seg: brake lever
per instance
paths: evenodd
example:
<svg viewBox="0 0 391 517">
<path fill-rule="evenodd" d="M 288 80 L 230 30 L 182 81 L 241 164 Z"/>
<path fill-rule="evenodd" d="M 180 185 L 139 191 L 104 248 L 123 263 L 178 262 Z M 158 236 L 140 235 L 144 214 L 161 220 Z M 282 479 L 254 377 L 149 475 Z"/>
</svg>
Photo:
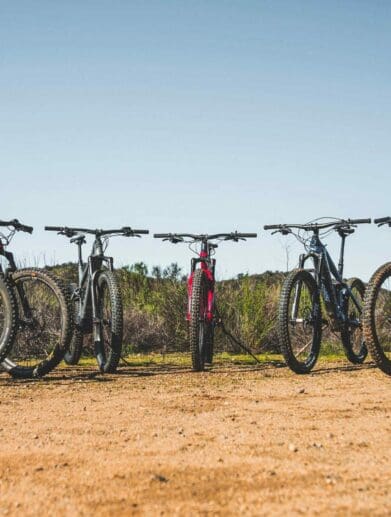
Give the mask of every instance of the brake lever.
<svg viewBox="0 0 391 517">
<path fill-rule="evenodd" d="M 278 229 L 272 232 L 271 235 L 273 235 L 277 233 L 281 233 L 283 235 L 288 235 L 292 233 L 292 230 L 287 228 L 280 228 L 282 229 Z"/>
<path fill-rule="evenodd" d="M 63 235 L 67 237 L 67 238 L 71 238 L 74 237 L 77 233 L 77 232 L 72 231 L 65 229 L 58 232 L 56 233 L 59 235 Z"/>
<path fill-rule="evenodd" d="M 10 223 L 10 224 L 14 226 L 15 230 L 17 230 L 18 226 L 21 226 L 21 224 L 18 219 L 14 218 L 16 219 L 11 220 Z"/>
</svg>

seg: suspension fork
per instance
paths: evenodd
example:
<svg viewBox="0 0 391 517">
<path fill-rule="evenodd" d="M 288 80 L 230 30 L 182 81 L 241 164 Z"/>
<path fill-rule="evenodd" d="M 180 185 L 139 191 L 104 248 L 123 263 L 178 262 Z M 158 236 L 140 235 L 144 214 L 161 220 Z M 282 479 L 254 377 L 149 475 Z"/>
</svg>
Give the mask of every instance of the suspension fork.
<svg viewBox="0 0 391 517">
<path fill-rule="evenodd" d="M 215 269 L 216 259 L 210 259 L 209 245 L 207 242 L 203 242 L 199 257 L 191 259 L 191 272 L 188 279 L 188 306 L 186 318 L 189 322 L 191 318 L 191 302 L 194 274 L 198 264 L 200 264 L 200 268 L 206 276 L 208 281 L 207 304 L 207 320 L 212 321 L 214 317 L 214 287 Z"/>
<path fill-rule="evenodd" d="M 302 281 L 300 280 L 296 285 L 293 302 L 291 316 L 291 320 L 294 321 L 297 319 L 298 310 L 299 306 L 299 302 L 301 294 L 302 285 Z M 304 269 L 304 266 L 306 261 L 309 257 L 309 255 L 301 254 L 299 258 L 299 269 Z"/>
<path fill-rule="evenodd" d="M 98 285 L 98 278 L 100 273 L 100 269 L 96 269 L 94 258 L 90 256 L 88 260 L 89 275 L 91 279 L 91 292 L 92 324 L 93 330 L 94 350 L 100 371 L 103 372 L 104 370 L 106 359 L 104 350 L 103 341 L 102 318 L 98 311 L 98 302 L 99 298 Z"/>
</svg>

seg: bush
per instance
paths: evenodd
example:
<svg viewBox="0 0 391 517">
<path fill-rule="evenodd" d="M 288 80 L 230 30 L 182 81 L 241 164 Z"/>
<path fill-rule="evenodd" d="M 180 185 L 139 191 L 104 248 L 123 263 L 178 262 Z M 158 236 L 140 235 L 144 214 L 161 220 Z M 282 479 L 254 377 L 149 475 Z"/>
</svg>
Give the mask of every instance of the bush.
<svg viewBox="0 0 391 517">
<path fill-rule="evenodd" d="M 186 278 L 176 263 L 172 264 L 164 269 L 155 265 L 150 274 L 145 263 L 137 263 L 129 267 L 120 268 L 116 271 L 122 291 L 124 311 L 124 353 L 157 351 L 162 352 L 171 352 L 186 351 L 188 347 L 188 333 L 186 317 L 187 305 L 187 287 Z M 268 351 L 276 351 L 277 344 L 275 324 L 280 287 L 284 274 L 267 272 L 263 274 L 251 276 L 241 275 L 236 279 L 217 282 L 216 288 L 217 296 L 217 307 L 227 329 L 255 352 Z M 75 264 L 64 264 L 51 268 L 68 283 L 76 281 L 77 269 Z M 217 351 L 239 351 L 223 333 L 216 329 L 215 346 Z"/>
</svg>

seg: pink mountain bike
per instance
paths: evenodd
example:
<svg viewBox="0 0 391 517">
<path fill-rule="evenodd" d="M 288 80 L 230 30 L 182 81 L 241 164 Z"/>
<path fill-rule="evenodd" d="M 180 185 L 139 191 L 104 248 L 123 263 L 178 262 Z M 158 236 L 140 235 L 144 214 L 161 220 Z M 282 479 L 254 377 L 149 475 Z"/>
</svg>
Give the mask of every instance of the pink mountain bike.
<svg viewBox="0 0 391 517">
<path fill-rule="evenodd" d="M 205 364 L 211 364 L 213 359 L 214 330 L 217 322 L 215 299 L 215 269 L 216 261 L 213 257 L 219 242 L 231 240 L 235 242 L 257 237 L 257 233 L 242 233 L 234 232 L 209 235 L 205 234 L 174 234 L 170 233 L 154 234 L 154 238 L 160 238 L 175 244 L 180 243 L 188 243 L 190 249 L 199 255 L 191 260 L 191 272 L 188 279 L 188 300 L 187 319 L 189 323 L 189 330 L 190 348 L 192 359 L 192 366 L 194 371 L 203 371 Z M 196 251 L 193 246 L 200 243 L 200 250 Z"/>
</svg>

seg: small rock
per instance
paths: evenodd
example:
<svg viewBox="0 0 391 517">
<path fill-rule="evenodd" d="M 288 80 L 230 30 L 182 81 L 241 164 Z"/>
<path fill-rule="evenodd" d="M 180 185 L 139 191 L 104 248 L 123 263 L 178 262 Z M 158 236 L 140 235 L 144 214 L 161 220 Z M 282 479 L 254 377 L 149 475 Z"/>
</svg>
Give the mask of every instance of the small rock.
<svg viewBox="0 0 391 517">
<path fill-rule="evenodd" d="M 301 388 L 296 391 L 300 394 L 304 394 L 305 392 L 305 388 Z"/>
<path fill-rule="evenodd" d="M 296 446 L 292 443 L 290 443 L 288 447 L 289 451 L 292 452 L 297 452 L 298 450 L 297 446 Z"/>
<path fill-rule="evenodd" d="M 162 483 L 166 483 L 168 482 L 168 478 L 160 474 L 155 474 L 152 476 L 152 480 L 161 482 Z"/>
</svg>

